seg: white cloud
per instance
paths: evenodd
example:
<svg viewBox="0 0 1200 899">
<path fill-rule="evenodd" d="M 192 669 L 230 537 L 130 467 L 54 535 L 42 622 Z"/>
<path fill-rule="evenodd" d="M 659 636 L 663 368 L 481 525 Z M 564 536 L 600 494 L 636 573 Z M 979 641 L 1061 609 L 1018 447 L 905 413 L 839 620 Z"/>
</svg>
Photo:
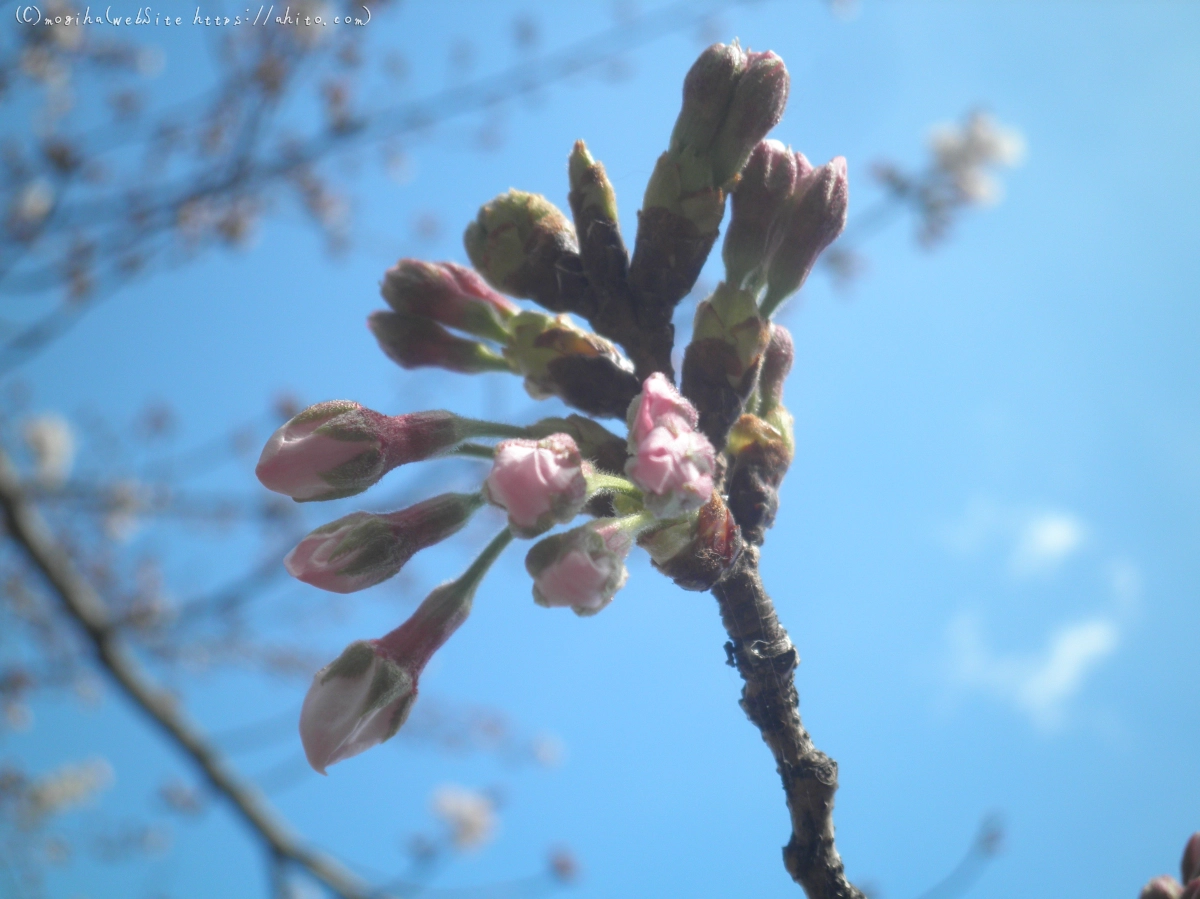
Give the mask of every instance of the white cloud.
<svg viewBox="0 0 1200 899">
<path fill-rule="evenodd" d="M 1053 633 L 1046 648 L 1034 654 L 1000 653 L 992 651 L 984 640 L 978 619 L 961 615 L 950 625 L 949 638 L 954 677 L 962 686 L 988 693 L 1029 715 L 1036 726 L 1049 729 L 1059 726 L 1064 718 L 1067 703 L 1079 693 L 1088 675 L 1115 650 L 1119 640 L 1119 630 L 1115 621 L 1106 617 L 1097 617 L 1064 626 Z"/>
<path fill-rule="evenodd" d="M 1067 512 L 1045 511 L 1027 517 L 1020 527 L 1010 561 L 1010 567 L 1013 575 L 1022 576 L 1045 573 L 1053 570 L 1083 544 L 1085 536 L 1084 524 L 1076 517 Z"/>
</svg>

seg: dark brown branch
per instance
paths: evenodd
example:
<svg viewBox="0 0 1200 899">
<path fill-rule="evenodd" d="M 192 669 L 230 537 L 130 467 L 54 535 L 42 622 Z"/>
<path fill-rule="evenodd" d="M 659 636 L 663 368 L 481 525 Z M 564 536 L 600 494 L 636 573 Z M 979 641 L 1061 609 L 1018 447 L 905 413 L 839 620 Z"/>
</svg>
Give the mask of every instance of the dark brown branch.
<svg viewBox="0 0 1200 899">
<path fill-rule="evenodd" d="M 94 651 L 99 664 L 122 690 L 196 765 L 213 789 L 231 804 L 249 828 L 262 840 L 271 855 L 298 864 L 342 899 L 364 899 L 373 893 L 366 885 L 331 858 L 302 846 L 253 788 L 239 779 L 195 726 L 182 714 L 174 697 L 156 688 L 119 639 L 103 600 L 76 569 L 74 563 L 50 533 L 36 509 L 23 495 L 18 475 L 6 456 L 0 451 L 0 503 L 3 507 L 8 536 L 45 578 L 62 605 L 64 612 L 79 625 Z"/>
<path fill-rule="evenodd" d="M 748 546 L 735 566 L 713 590 L 730 640 L 726 645 L 727 654 L 745 682 L 740 704 L 775 756 L 792 822 L 792 837 L 783 851 L 785 868 L 811 899 L 863 899 L 863 894 L 848 882 L 835 844 L 832 814 L 838 771 L 836 762 L 816 748 L 801 721 L 794 675 L 799 656 L 778 618 L 758 573 L 758 547 Z"/>
</svg>

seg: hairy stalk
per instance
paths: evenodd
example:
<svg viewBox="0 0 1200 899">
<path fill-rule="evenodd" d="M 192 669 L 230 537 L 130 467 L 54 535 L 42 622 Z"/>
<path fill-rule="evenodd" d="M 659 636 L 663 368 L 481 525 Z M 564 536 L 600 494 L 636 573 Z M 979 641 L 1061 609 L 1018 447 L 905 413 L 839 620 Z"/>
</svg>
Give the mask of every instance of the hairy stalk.
<svg viewBox="0 0 1200 899">
<path fill-rule="evenodd" d="M 271 860 L 283 859 L 298 865 L 342 899 L 365 899 L 373 894 L 369 887 L 331 858 L 305 847 L 292 835 L 257 791 L 235 774 L 205 737 L 179 710 L 176 698 L 156 687 L 120 639 L 120 633 L 102 598 L 78 571 L 70 557 L 52 535 L 38 511 L 24 496 L 17 473 L 5 454 L 0 451 L 0 496 L 8 537 L 45 578 L 67 615 L 79 625 L 101 666 L 119 687 L 197 767 L 212 788 L 232 805 L 247 826 L 262 841 Z"/>
</svg>

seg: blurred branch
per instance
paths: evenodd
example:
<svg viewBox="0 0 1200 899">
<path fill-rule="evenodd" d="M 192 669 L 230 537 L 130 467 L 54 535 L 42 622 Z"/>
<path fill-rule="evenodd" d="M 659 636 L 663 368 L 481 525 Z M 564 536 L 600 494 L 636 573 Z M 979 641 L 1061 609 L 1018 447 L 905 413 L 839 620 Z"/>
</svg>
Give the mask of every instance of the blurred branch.
<svg viewBox="0 0 1200 899">
<path fill-rule="evenodd" d="M 90 643 L 100 664 L 128 697 L 161 728 L 168 738 L 193 761 L 213 788 L 231 803 L 245 823 L 257 834 L 272 855 L 299 865 L 342 899 L 363 899 L 371 893 L 365 884 L 332 859 L 302 846 L 288 831 L 254 789 L 241 781 L 224 763 L 221 757 L 194 725 L 181 714 L 174 699 L 156 688 L 118 639 L 103 600 L 77 570 L 70 557 L 49 532 L 36 509 L 25 498 L 16 472 L 6 456 L 0 453 L 0 497 L 9 536 L 45 578 L 67 614 L 79 626 Z"/>
<path fill-rule="evenodd" d="M 384 108 L 370 116 L 358 115 L 330 125 L 304 139 L 291 141 L 256 158 L 256 148 L 264 142 L 263 106 L 276 101 L 268 96 L 242 119 L 236 150 L 176 183 L 161 183 L 149 188 L 139 183 L 136 200 L 124 191 L 63 205 L 55 198 L 54 217 L 43 222 L 37 236 L 77 234 L 81 229 L 98 228 L 102 231 L 87 240 L 87 258 L 113 267 L 105 277 L 89 268 L 86 294 L 71 296 L 23 328 L 0 347 L 0 376 L 9 373 L 68 330 L 80 317 L 137 273 L 149 271 L 146 256 L 163 253 L 152 245 L 177 228 L 186 211 L 214 201 L 233 205 L 247 197 L 258 203 L 257 193 L 273 183 L 293 181 L 301 193 L 318 187 L 311 167 L 326 157 L 366 141 L 376 141 L 424 130 L 439 122 L 518 98 L 618 58 L 621 54 L 672 33 L 703 23 L 719 10 L 748 0 L 683 0 L 660 9 L 630 17 L 555 52 L 517 64 L 491 75 L 435 92 L 428 97 Z M 64 279 L 61 263 L 50 261 L 21 275 L 9 270 L 8 293 L 39 293 L 54 287 Z M 131 242 L 140 263 L 130 270 Z"/>
</svg>

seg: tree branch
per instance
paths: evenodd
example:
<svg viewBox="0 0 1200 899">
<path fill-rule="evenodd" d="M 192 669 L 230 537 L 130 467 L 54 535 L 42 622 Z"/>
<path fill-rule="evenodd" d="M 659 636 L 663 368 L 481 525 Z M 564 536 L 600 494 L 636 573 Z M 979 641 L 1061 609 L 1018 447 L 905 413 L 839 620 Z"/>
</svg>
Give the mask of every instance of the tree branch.
<svg viewBox="0 0 1200 899">
<path fill-rule="evenodd" d="M 863 894 L 846 880 L 843 864 L 835 845 L 832 812 L 837 784 L 837 763 L 815 747 L 800 718 L 794 672 L 800 658 L 781 623 L 758 573 L 758 547 L 747 546 L 738 562 L 713 590 L 730 640 L 725 646 L 731 665 L 736 667 L 745 682 L 740 705 L 761 733 L 776 760 L 792 821 L 793 834 L 783 853 L 786 869 L 811 899 L 863 899 Z"/>
<path fill-rule="evenodd" d="M 0 450 L 0 498 L 9 537 L 44 576 L 69 617 L 78 624 L 92 646 L 98 662 L 122 690 L 199 769 L 212 788 L 227 799 L 250 829 L 262 840 L 272 857 L 298 864 L 342 899 L 365 899 L 373 894 L 368 886 L 334 860 L 299 843 L 252 786 L 245 783 L 227 767 L 220 755 L 207 741 L 201 732 L 179 711 L 175 698 L 155 687 L 135 659 L 122 644 L 103 600 L 77 570 L 71 559 L 51 534 L 37 509 L 23 496 L 19 476 L 5 454 Z"/>
</svg>

